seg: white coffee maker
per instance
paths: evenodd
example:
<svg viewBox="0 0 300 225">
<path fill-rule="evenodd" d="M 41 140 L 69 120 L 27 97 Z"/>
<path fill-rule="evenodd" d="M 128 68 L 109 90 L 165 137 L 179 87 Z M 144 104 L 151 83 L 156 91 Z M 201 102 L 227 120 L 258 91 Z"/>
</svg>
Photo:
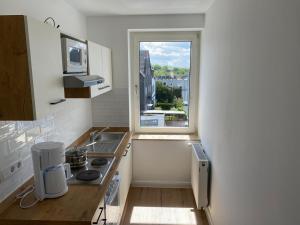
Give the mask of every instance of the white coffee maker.
<svg viewBox="0 0 300 225">
<path fill-rule="evenodd" d="M 35 193 L 36 197 L 40 200 L 47 198 L 56 198 L 62 196 L 68 191 L 67 180 L 71 175 L 70 165 L 65 163 L 65 151 L 64 144 L 59 142 L 43 142 L 33 145 L 31 149 L 32 155 L 34 173 L 35 189 Z"/>
</svg>

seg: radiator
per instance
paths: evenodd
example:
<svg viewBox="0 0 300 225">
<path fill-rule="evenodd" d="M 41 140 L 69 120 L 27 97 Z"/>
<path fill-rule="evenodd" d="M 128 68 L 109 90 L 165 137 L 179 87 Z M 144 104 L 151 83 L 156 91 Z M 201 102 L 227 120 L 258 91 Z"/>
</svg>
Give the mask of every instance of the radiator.
<svg viewBox="0 0 300 225">
<path fill-rule="evenodd" d="M 209 161 L 204 150 L 203 149 L 200 143 L 195 143 L 193 144 L 192 145 L 192 156 L 191 177 L 191 182 L 197 208 L 200 209 L 204 208 L 208 206 L 208 188 L 209 166 Z"/>
</svg>

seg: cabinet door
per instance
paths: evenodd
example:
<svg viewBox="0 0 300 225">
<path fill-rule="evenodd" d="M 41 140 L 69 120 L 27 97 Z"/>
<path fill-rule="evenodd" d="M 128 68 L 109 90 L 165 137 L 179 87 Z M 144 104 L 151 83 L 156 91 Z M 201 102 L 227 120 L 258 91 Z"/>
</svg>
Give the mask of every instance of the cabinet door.
<svg viewBox="0 0 300 225">
<path fill-rule="evenodd" d="M 105 79 L 105 84 L 104 84 L 110 91 L 112 88 L 112 61 L 111 57 L 112 57 L 111 53 L 111 49 L 106 47 L 102 47 L 102 51 L 103 67 L 103 75 Z"/>
<path fill-rule="evenodd" d="M 43 117 L 61 106 L 61 104 L 55 105 L 51 105 L 50 103 L 58 102 L 64 98 L 64 92 L 62 76 L 63 72 L 62 65 L 61 47 L 60 34 L 59 30 L 47 24 L 44 24 L 39 21 L 27 17 L 27 39 L 29 52 L 30 70 L 32 90 L 33 94 L 35 118 L 38 119 Z"/>
<path fill-rule="evenodd" d="M 122 211 L 123 212 L 130 186 L 132 178 L 132 154 L 131 143 L 129 143 L 126 150 L 125 154 L 124 154 L 119 166 L 119 170 L 118 170 L 121 177 L 120 190 L 120 211 L 122 215 Z"/>
<path fill-rule="evenodd" d="M 89 71 L 89 75 L 96 75 L 103 76 L 102 50 L 102 46 L 93 42 L 89 41 L 88 42 L 88 57 Z"/>
<path fill-rule="evenodd" d="M 88 41 L 89 66 L 89 75 L 98 75 L 104 78 L 105 79 L 104 83 L 97 85 L 91 87 L 91 96 L 92 98 L 104 93 L 105 93 L 111 90 L 112 75 L 111 70 L 112 72 L 111 65 L 111 51 L 110 49 L 90 41 Z"/>
<path fill-rule="evenodd" d="M 26 26 L 24 16 L 5 16 L 1 15 L 0 18 L 0 71 L 0 120 L 33 120 L 34 116 L 33 107 L 34 103 L 32 98 L 31 87 L 31 82 L 29 76 L 29 63 L 27 43 L 25 28 Z"/>
</svg>

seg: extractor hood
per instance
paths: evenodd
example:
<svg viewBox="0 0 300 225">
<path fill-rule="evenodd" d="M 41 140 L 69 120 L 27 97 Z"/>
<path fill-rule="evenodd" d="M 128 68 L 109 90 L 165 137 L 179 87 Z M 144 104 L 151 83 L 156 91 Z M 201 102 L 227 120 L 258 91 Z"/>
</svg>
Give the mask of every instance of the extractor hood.
<svg viewBox="0 0 300 225">
<path fill-rule="evenodd" d="M 89 87 L 95 85 L 100 84 L 104 82 L 104 78 L 100 77 L 102 76 L 94 75 L 69 75 L 63 77 L 64 87 L 67 88 L 80 88 Z"/>
</svg>

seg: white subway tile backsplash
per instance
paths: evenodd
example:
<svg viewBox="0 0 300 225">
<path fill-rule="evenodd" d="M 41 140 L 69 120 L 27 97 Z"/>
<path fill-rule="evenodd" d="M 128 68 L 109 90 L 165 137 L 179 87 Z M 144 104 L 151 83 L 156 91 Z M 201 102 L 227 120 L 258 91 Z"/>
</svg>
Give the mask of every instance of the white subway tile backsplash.
<svg viewBox="0 0 300 225">
<path fill-rule="evenodd" d="M 24 183 L 26 181 L 32 176 L 33 172 L 33 167 L 31 153 L 30 155 L 26 157 L 22 160 L 23 168 L 21 172 L 21 181 Z"/>
<path fill-rule="evenodd" d="M 93 126 L 118 126 L 129 127 L 129 105 L 128 92 L 128 88 L 113 88 L 113 90 L 103 95 L 98 96 L 92 99 L 92 108 L 93 122 Z"/>
<path fill-rule="evenodd" d="M 0 141 L 0 163 L 2 158 L 3 159 L 7 156 L 8 156 L 10 152 L 8 144 L 8 141 L 7 141 L 3 140 L 5 141 Z"/>
<path fill-rule="evenodd" d="M 0 184 L 0 202 L 5 199 L 6 196 L 13 192 L 13 187 L 17 187 L 18 185 L 18 179 L 14 178 L 10 178 L 12 179 L 8 179 L 1 183 Z"/>
<path fill-rule="evenodd" d="M 32 171 L 29 170 L 30 175 L 26 174 L 26 169 L 24 169 L 24 166 L 23 166 L 21 170 L 17 172 L 12 176 L 8 179 L 7 178 L 4 182 L 0 183 L 0 202 L 3 201 L 6 197 L 12 193 L 26 181 L 32 176 Z M 22 164 L 24 165 L 24 163 Z M 25 175 L 24 173 L 25 171 Z"/>
<path fill-rule="evenodd" d="M 37 127 L 31 128 L 31 129 L 26 131 L 26 141 L 28 142 L 33 141 L 38 137 L 40 136 L 41 132 L 40 126 L 35 126 Z"/>
<path fill-rule="evenodd" d="M 39 136 L 41 137 L 37 137 L 34 141 L 34 145 L 35 144 L 42 142 L 48 141 L 46 137 L 47 136 Z"/>
<path fill-rule="evenodd" d="M 17 128 L 16 123 L 6 122 L 5 124 L 3 123 L 0 124 L 0 140 L 6 140 L 12 137 L 17 134 Z"/>
<path fill-rule="evenodd" d="M 16 149 L 24 147 L 26 144 L 26 135 L 27 134 L 23 133 L 21 135 L 14 137 L 13 138 L 8 140 L 9 147 L 10 153 L 14 152 Z"/>
<path fill-rule="evenodd" d="M 20 159 L 23 159 L 29 156 L 31 156 L 31 147 L 33 144 L 33 142 L 31 142 L 27 143 L 24 147 L 18 149 L 18 151 Z"/>
<path fill-rule="evenodd" d="M 0 161 L 1 168 L 0 169 L 1 170 L 7 167 L 12 163 L 20 159 L 20 155 L 21 155 L 19 151 L 17 151 L 13 152 L 13 153 L 1 158 Z"/>
<path fill-rule="evenodd" d="M 40 127 L 41 133 L 42 135 L 46 135 L 48 133 L 52 132 L 54 130 L 54 126 L 52 127 L 46 126 L 42 126 Z"/>
<path fill-rule="evenodd" d="M 64 142 L 66 147 L 70 144 L 84 132 L 88 130 L 92 126 L 91 115 L 91 100 L 68 100 L 64 110 L 55 113 L 37 121 L 0 121 L 0 171 L 6 168 L 13 163 L 19 160 L 22 160 L 22 169 L 5 180 L 0 182 L 0 202 L 13 192 L 33 175 L 32 161 L 31 156 L 31 147 L 33 144 L 45 141 L 59 141 Z"/>
<path fill-rule="evenodd" d="M 52 132 L 54 132 L 55 128 L 54 120 L 54 116 L 49 116 L 44 119 L 40 121 L 39 125 L 40 129 L 40 133 L 44 136 Z"/>
<path fill-rule="evenodd" d="M 0 124 L 0 130 L 1 134 L 0 143 L 0 171 L 5 173 L 6 169 L 13 163 L 22 160 L 22 168 L 14 174 L 8 177 L 0 182 L 0 202 L 17 189 L 21 185 L 33 175 L 32 161 L 31 156 L 31 146 L 35 143 L 46 141 L 46 136 L 41 134 L 41 125 L 45 130 L 46 128 L 48 133 L 52 131 L 54 122 L 49 120 L 54 117 L 48 117 L 45 119 L 32 122 L 30 121 L 2 122 Z M 49 124 L 50 128 L 47 127 Z"/>
<path fill-rule="evenodd" d="M 20 121 L 16 122 L 18 129 L 18 133 L 22 133 L 27 130 L 32 129 L 34 127 L 34 123 L 31 121 Z"/>
</svg>

